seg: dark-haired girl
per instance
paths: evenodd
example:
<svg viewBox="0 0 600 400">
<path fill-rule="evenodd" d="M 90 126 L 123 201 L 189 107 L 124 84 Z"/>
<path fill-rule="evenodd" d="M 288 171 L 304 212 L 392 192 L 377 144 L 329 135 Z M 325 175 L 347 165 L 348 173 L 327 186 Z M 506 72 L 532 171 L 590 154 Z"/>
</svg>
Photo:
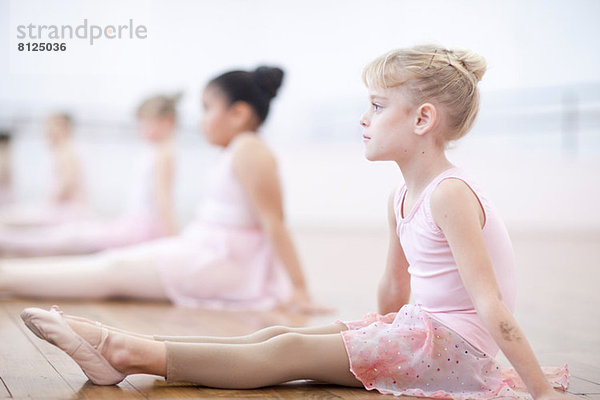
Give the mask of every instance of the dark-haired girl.
<svg viewBox="0 0 600 400">
<path fill-rule="evenodd" d="M 230 71 L 208 82 L 202 97 L 203 108 L 202 129 L 209 142 L 223 148 L 222 154 L 212 169 L 206 199 L 199 207 L 196 219 L 178 237 L 158 240 L 137 246 L 102 252 L 95 255 L 35 261 L 0 262 L 0 294 L 19 296 L 74 298 L 91 298 L 126 297 L 140 299 L 167 299 L 181 305 L 235 308 L 268 308 L 284 305 L 303 311 L 316 310 L 310 301 L 299 259 L 284 220 L 280 185 L 275 157 L 256 132 L 267 117 L 271 100 L 275 97 L 283 78 L 283 71 L 278 68 L 261 67 L 253 71 Z"/>
</svg>

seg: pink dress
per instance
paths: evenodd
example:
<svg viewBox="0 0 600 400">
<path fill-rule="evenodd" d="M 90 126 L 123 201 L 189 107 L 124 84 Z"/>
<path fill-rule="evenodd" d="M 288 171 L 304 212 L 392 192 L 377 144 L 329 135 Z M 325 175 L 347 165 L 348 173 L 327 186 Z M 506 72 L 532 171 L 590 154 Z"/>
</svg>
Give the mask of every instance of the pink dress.
<svg viewBox="0 0 600 400">
<path fill-rule="evenodd" d="M 396 193 L 394 201 L 398 236 L 409 264 L 410 284 L 415 304 L 405 305 L 396 313 L 391 313 L 384 316 L 372 312 L 359 321 L 343 322 L 349 329 L 342 333 L 353 374 L 370 390 L 376 389 L 382 393 L 426 397 L 463 399 L 505 397 L 529 397 L 523 384 L 513 370 L 500 367 L 494 359 L 499 349 L 478 315 L 462 282 L 450 248 L 443 233 L 433 220 L 430 207 L 431 194 L 443 179 L 459 179 L 466 183 L 477 197 L 484 211 L 485 221 L 482 231 L 503 300 L 508 308 L 513 312 L 515 300 L 515 267 L 513 251 L 509 236 L 495 208 L 461 169 L 452 168 L 439 175 L 424 189 L 409 215 L 404 215 L 403 210 L 406 186 L 401 187 Z M 566 389 L 568 382 L 568 369 L 565 365 L 559 368 L 545 368 L 545 374 L 554 387 Z"/>
<path fill-rule="evenodd" d="M 219 308 L 242 308 L 267 309 L 286 301 L 292 294 L 292 285 L 284 265 L 278 260 L 268 239 L 262 229 L 257 216 L 243 188 L 232 172 L 230 150 L 226 148 L 211 172 L 205 200 L 198 208 L 196 220 L 190 224 L 180 236 L 172 240 L 158 253 L 157 264 L 168 296 L 175 304 Z"/>
</svg>

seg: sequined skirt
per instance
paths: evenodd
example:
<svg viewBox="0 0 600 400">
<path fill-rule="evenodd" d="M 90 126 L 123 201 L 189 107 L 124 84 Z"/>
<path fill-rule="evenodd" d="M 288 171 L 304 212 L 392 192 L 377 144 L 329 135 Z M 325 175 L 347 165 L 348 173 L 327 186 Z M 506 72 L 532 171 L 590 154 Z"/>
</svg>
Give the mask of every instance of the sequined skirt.
<svg viewBox="0 0 600 400">
<path fill-rule="evenodd" d="M 429 315 L 416 305 L 405 305 L 399 312 L 382 315 L 374 313 L 367 314 L 361 321 L 342 322 L 349 328 L 342 335 L 349 358 L 351 371 L 363 384 L 367 390 L 375 389 L 384 394 L 405 395 L 437 398 L 476 399 L 500 397 L 521 398 L 531 397 L 524 391 L 523 384 L 517 376 L 508 369 L 504 369 L 491 357 L 480 351 L 459 335 Z M 568 383 L 568 371 L 566 365 L 562 367 L 546 369 L 548 378 L 555 387 L 565 389 Z"/>
</svg>

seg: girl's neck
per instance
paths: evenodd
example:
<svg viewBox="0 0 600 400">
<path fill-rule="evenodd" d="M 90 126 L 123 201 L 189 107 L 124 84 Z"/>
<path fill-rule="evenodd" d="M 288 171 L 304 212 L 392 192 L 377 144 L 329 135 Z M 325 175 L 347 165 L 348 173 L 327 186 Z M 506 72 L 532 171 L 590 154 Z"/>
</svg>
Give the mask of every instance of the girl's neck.
<svg viewBox="0 0 600 400">
<path fill-rule="evenodd" d="M 416 193 L 422 192 L 429 183 L 437 176 L 444 171 L 455 166 L 447 159 L 443 149 L 431 149 L 428 151 L 422 152 L 420 151 L 412 158 L 401 163 L 397 162 L 405 181 L 407 192 Z"/>
<path fill-rule="evenodd" d="M 148 141 L 151 147 L 156 149 L 160 149 L 164 147 L 170 146 L 173 142 L 173 136 L 170 135 L 170 136 L 162 138 L 158 140 L 156 140 Z"/>
<path fill-rule="evenodd" d="M 71 141 L 69 140 L 64 140 L 57 143 L 53 146 L 53 151 L 58 154 L 59 153 L 63 153 L 69 151 L 71 147 Z"/>
<path fill-rule="evenodd" d="M 257 130 L 247 129 L 245 130 L 243 130 L 233 135 L 229 141 L 225 144 L 224 143 L 223 148 L 228 148 L 232 142 L 233 143 L 235 140 L 235 139 L 241 135 L 246 134 L 252 134 L 257 135 Z"/>
</svg>

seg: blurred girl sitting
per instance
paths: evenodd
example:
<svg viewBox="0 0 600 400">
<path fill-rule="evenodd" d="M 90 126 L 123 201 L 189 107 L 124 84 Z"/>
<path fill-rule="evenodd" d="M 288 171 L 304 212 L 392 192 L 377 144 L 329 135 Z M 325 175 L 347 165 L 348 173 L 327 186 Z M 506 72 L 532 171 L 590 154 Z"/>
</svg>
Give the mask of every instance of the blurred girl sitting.
<svg viewBox="0 0 600 400">
<path fill-rule="evenodd" d="M 44 256 L 78 254 L 86 254 L 112 248 L 135 244 L 176 233 L 172 201 L 174 166 L 174 152 L 172 140 L 176 123 L 176 112 L 175 108 L 179 95 L 171 96 L 159 95 L 144 100 L 137 110 L 138 128 L 141 136 L 148 145 L 143 162 L 139 167 L 123 214 L 115 220 L 104 220 L 97 218 L 82 218 L 55 226 L 30 229 L 4 229 L 0 231 L 0 253 L 6 256 Z M 58 198 L 75 197 L 80 168 L 64 160 L 60 165 L 69 165 L 72 172 L 63 180 L 57 193 Z M 61 140 L 63 136 L 57 136 L 56 141 Z"/>
</svg>

